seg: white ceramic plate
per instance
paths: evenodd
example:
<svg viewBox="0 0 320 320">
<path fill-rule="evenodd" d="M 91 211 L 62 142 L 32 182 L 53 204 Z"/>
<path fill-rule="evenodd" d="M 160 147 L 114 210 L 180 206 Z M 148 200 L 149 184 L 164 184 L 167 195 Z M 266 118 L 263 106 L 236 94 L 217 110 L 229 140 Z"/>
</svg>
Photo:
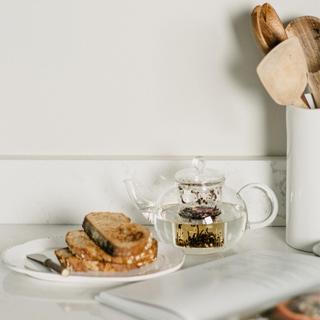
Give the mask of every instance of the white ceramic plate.
<svg viewBox="0 0 320 320">
<path fill-rule="evenodd" d="M 57 261 L 53 251 L 57 248 L 67 247 L 62 237 L 56 237 L 54 238 L 46 238 L 34 240 L 10 248 L 3 252 L 2 257 L 2 261 L 11 269 L 19 273 L 23 273 L 35 278 L 50 281 L 85 284 L 95 284 L 100 285 L 113 283 L 126 282 L 145 280 L 161 276 L 178 270 L 183 264 L 185 256 L 182 250 L 159 242 L 158 247 L 158 256 L 156 261 L 151 264 L 128 272 L 110 273 L 99 272 L 77 273 L 71 273 L 69 277 L 64 277 L 47 269 L 41 265 L 26 258 L 26 254 L 37 253 L 42 253 L 55 261 Z"/>
</svg>

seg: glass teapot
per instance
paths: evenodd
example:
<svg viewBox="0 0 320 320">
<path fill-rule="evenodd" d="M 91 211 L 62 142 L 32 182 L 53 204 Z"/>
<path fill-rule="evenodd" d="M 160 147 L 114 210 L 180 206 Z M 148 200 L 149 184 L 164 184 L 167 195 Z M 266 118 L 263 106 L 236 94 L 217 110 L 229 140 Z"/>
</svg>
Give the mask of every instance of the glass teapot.
<svg viewBox="0 0 320 320">
<path fill-rule="evenodd" d="M 175 184 L 159 196 L 158 200 L 154 202 L 146 199 L 142 194 L 138 186 L 131 178 L 124 181 L 130 198 L 136 205 L 140 211 L 155 227 L 159 240 L 181 248 L 188 254 L 208 254 L 229 249 L 240 240 L 246 229 L 260 228 L 269 225 L 277 215 L 278 209 L 278 201 L 273 191 L 265 185 L 254 183 L 245 185 L 237 192 L 225 186 L 225 178 L 223 174 L 215 170 L 205 168 L 205 163 L 202 157 L 195 157 L 192 162 L 194 167 L 178 171 L 175 175 Z M 252 221 L 252 212 L 248 212 L 246 204 L 240 194 L 255 191 L 254 195 L 260 194 L 266 200 L 261 202 L 258 210 L 263 210 L 266 217 L 260 221 Z"/>
</svg>

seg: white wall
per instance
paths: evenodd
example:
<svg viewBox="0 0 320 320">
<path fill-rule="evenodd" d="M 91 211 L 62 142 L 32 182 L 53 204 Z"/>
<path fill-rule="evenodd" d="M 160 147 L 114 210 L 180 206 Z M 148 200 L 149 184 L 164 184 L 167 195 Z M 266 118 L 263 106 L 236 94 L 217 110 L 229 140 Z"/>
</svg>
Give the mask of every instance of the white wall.
<svg viewBox="0 0 320 320">
<path fill-rule="evenodd" d="M 0 0 L 0 155 L 186 155 L 199 154 L 229 156 L 274 155 L 285 154 L 285 125 L 284 110 L 274 105 L 261 88 L 255 73 L 255 67 L 261 57 L 250 33 L 249 12 L 257 2 L 249 0 L 113 0 L 54 0 Z M 320 5 L 318 0 L 284 0 L 280 1 L 270 1 L 284 19 L 303 14 L 320 15 Z"/>
</svg>

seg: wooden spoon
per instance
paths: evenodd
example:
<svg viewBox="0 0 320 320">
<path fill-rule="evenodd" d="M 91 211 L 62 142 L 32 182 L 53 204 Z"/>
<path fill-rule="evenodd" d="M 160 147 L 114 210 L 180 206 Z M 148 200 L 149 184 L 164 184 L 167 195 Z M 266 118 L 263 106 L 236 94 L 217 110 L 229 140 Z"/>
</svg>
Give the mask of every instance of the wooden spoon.
<svg viewBox="0 0 320 320">
<path fill-rule="evenodd" d="M 260 20 L 260 26 L 263 36 L 265 40 L 268 45 L 268 47 L 272 49 L 280 43 L 288 38 L 283 24 L 274 8 L 268 3 L 264 3 L 261 8 L 260 17 L 259 22 Z"/>
<path fill-rule="evenodd" d="M 268 45 L 266 41 L 263 36 L 260 24 L 261 7 L 262 6 L 258 5 L 253 10 L 251 14 L 251 19 L 253 31 L 256 41 L 258 45 L 266 55 L 271 49 Z"/>
<path fill-rule="evenodd" d="M 280 105 L 293 105 L 299 107 L 307 107 L 306 102 L 301 98 L 307 85 L 307 65 L 303 50 L 297 37 L 293 37 L 282 42 L 268 54 L 264 58 L 258 66 L 257 71 L 259 77 L 266 90 L 276 103 Z"/>
<path fill-rule="evenodd" d="M 309 72 L 308 77 L 308 85 L 314 99 L 317 108 L 320 108 L 320 72 L 319 74 L 320 66 L 320 19 L 316 17 L 308 16 L 304 16 L 298 18 L 291 21 L 286 28 L 286 31 L 289 37 L 297 36 L 299 40 L 305 54 Z"/>
<path fill-rule="evenodd" d="M 267 53 L 277 45 L 281 42 L 287 39 L 287 36 L 282 22 L 273 7 L 269 3 L 265 3 L 261 6 L 259 5 L 254 8 L 251 14 L 252 25 L 255 37 L 257 43 L 265 54 Z"/>
</svg>

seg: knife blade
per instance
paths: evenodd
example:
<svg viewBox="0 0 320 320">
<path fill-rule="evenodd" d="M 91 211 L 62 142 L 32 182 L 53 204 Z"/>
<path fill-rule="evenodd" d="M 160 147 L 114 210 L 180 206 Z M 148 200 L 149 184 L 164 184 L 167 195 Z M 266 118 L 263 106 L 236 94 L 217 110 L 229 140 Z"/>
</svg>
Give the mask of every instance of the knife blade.
<svg viewBox="0 0 320 320">
<path fill-rule="evenodd" d="M 31 254 L 27 255 L 27 258 L 40 264 L 43 265 L 49 269 L 54 271 L 62 275 L 63 276 L 68 276 L 70 273 L 70 271 L 62 266 L 56 263 L 52 260 L 43 254 Z"/>
</svg>

